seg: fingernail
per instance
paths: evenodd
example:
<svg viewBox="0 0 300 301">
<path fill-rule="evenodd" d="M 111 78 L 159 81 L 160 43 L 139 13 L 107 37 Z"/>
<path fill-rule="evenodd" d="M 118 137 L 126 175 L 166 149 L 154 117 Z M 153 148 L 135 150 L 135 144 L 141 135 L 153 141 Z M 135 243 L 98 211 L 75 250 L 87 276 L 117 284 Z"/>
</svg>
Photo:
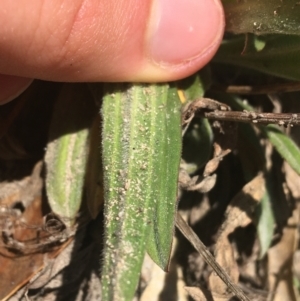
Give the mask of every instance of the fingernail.
<svg viewBox="0 0 300 301">
<path fill-rule="evenodd" d="M 24 92 L 30 85 L 33 81 L 33 79 L 26 78 L 0 74 L 0 92 L 1 90 L 0 99 L 0 105 L 2 105 L 14 99 Z"/>
<path fill-rule="evenodd" d="M 223 27 L 224 20 L 222 7 L 218 0 L 155 0 L 152 9 L 149 30 L 149 55 L 154 62 L 163 65 L 180 65 L 188 62 L 202 55 L 219 42 L 223 34 Z"/>
</svg>

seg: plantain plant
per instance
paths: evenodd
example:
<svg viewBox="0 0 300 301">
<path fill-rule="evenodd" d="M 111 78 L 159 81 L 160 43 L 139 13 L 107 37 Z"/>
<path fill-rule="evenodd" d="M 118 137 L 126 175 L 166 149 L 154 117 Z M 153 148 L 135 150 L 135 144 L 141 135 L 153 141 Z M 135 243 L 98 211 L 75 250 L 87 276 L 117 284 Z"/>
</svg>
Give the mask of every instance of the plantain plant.
<svg viewBox="0 0 300 301">
<path fill-rule="evenodd" d="M 175 90 L 170 88 L 168 84 L 108 84 L 104 86 L 105 92 L 101 112 L 103 121 L 102 138 L 102 150 L 104 174 L 105 198 L 104 214 L 105 224 L 104 256 L 102 271 L 102 300 L 132 300 L 137 285 L 139 274 L 146 250 L 160 267 L 167 271 L 172 242 L 176 204 L 178 170 L 181 154 L 181 117 L 180 102 Z"/>
<path fill-rule="evenodd" d="M 136 289 L 143 259 L 146 251 L 163 270 L 168 271 L 177 205 L 178 176 L 182 145 L 181 120 L 181 104 L 176 86 L 169 84 L 139 84 L 122 83 L 118 84 L 97 84 L 92 86 L 95 95 L 103 95 L 101 112 L 102 124 L 101 144 L 104 179 L 104 249 L 102 257 L 102 301 L 131 301 Z M 254 33 L 270 34 L 266 36 L 249 36 L 246 42 L 246 51 L 243 55 L 245 36 L 227 36 L 214 60 L 214 66 L 221 67 L 224 63 L 248 68 L 287 79 L 299 80 L 299 34 L 293 22 L 289 22 L 286 26 L 280 25 L 281 18 L 287 14 L 299 24 L 299 14 L 294 13 L 300 7 L 296 5 L 293 14 L 289 15 L 289 6 L 291 1 L 283 4 L 275 10 L 279 20 L 273 15 L 263 14 L 264 9 L 274 8 L 275 1 L 247 1 L 252 8 L 249 12 L 243 1 L 239 2 L 223 0 L 226 11 L 228 31 L 235 33 Z M 72 224 L 79 209 L 84 183 L 84 168 L 86 164 L 88 133 L 86 129 L 71 135 L 64 136 L 48 145 L 46 160 L 48 165 L 47 186 L 47 193 L 52 210 L 70 219 Z M 299 159 L 299 149 L 280 131 L 271 127 L 265 127 L 260 130 L 299 174 L 299 160 L 294 160 L 295 156 Z M 206 136 L 202 154 L 206 161 L 212 146 L 211 129 L 207 120 L 202 120 L 203 126 L 200 139 Z M 204 95 L 199 87 L 202 82 L 198 80 L 191 80 L 184 91 L 190 100 Z M 219 94 L 220 99 L 239 109 L 245 109 L 239 100 L 233 98 L 229 100 Z M 203 166 L 203 160 L 196 158 L 197 165 L 193 172 Z M 75 162 L 71 169 L 65 169 L 66 162 Z M 249 128 L 246 129 L 257 140 L 257 134 Z M 241 17 L 247 10 L 249 17 Z M 193 94 L 193 88 L 200 91 Z M 261 12 L 257 12 L 257 3 Z M 64 205 L 67 198 L 68 206 Z M 77 187 L 74 192 L 71 187 Z M 267 245 L 271 243 L 269 237 Z M 278 32 L 282 35 L 273 35 Z"/>
</svg>

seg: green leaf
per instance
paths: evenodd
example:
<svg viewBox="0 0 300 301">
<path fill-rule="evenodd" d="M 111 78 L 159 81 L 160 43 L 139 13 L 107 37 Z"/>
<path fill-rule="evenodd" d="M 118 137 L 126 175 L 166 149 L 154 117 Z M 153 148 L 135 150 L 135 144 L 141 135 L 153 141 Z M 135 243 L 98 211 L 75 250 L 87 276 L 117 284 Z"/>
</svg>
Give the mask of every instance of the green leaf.
<svg viewBox="0 0 300 301">
<path fill-rule="evenodd" d="M 191 76 L 177 82 L 177 87 L 178 89 L 183 91 L 185 97 L 184 102 L 191 101 L 204 96 L 205 92 L 209 87 L 211 84 L 211 75 L 210 70 L 208 66 L 206 66 L 197 73 Z"/>
<path fill-rule="evenodd" d="M 204 118 L 195 118 L 190 124 L 186 132 L 183 137 L 183 142 L 182 157 L 184 161 L 184 167 L 187 172 L 191 174 L 195 172 L 207 162 L 211 154 L 213 137 L 213 133 L 209 121 Z M 207 66 L 197 73 L 189 77 L 178 82 L 177 86 L 179 90 L 183 91 L 185 98 L 185 102 L 204 97 L 205 92 L 211 83 L 210 69 Z"/>
<path fill-rule="evenodd" d="M 183 138 L 183 142 L 182 157 L 184 161 L 185 170 L 190 174 L 195 172 L 206 164 L 209 159 L 211 154 L 213 138 L 213 133 L 209 121 L 205 118 L 198 119 L 193 120 Z"/>
<path fill-rule="evenodd" d="M 262 128 L 263 133 L 265 134 L 281 156 L 285 159 L 292 168 L 300 175 L 300 150 L 299 148 L 292 139 L 281 131 L 277 126 L 273 125 L 269 125 L 267 126 Z"/>
<path fill-rule="evenodd" d="M 264 1 L 258 0 L 236 1 L 237 0 L 223 0 L 222 2 L 225 11 L 226 25 L 226 30 L 235 33 L 244 33 L 267 34 L 278 33 L 299 35 L 300 33 L 299 27 L 300 21 L 300 6 L 293 0 L 287 0 L 283 1 L 273 0 Z"/>
<path fill-rule="evenodd" d="M 87 162 L 88 148 L 89 129 L 95 115 L 96 109 L 91 96 L 85 86 L 81 85 L 65 85 L 55 105 L 49 132 L 49 140 L 47 147 L 45 158 L 46 166 L 46 190 L 50 206 L 53 212 L 64 218 L 66 223 L 70 225 L 73 223 L 82 201 L 86 162 Z"/>
<path fill-rule="evenodd" d="M 153 133 L 156 135 L 156 144 L 154 152 L 157 154 L 153 159 L 155 179 L 152 180 L 151 196 L 152 200 L 155 204 L 154 208 L 153 225 L 149 238 L 147 247 L 147 251 L 153 260 L 164 270 L 168 270 L 170 256 L 174 231 L 174 227 L 177 203 L 177 193 L 178 173 L 181 155 L 181 146 L 182 142 L 181 135 L 181 105 L 175 88 L 170 88 L 165 99 L 161 100 L 164 105 L 157 114 L 156 128 Z"/>
<path fill-rule="evenodd" d="M 270 35 L 257 37 L 253 35 L 248 35 L 248 38 L 246 42 L 244 36 L 231 39 L 223 42 L 213 61 L 220 63 L 224 63 L 249 68 L 269 74 L 280 77 L 292 80 L 300 80 L 300 36 L 282 35 Z M 246 44 L 246 50 L 244 50 Z"/>
<path fill-rule="evenodd" d="M 257 228 L 258 236 L 260 243 L 260 258 L 262 258 L 267 252 L 271 244 L 272 239 L 273 237 L 275 222 L 274 214 L 272 208 L 269 188 L 267 183 L 267 188 L 259 206 L 260 211 Z"/>
<path fill-rule="evenodd" d="M 147 250 L 155 261 L 163 268 L 167 268 L 172 242 L 176 204 L 177 185 L 181 146 L 181 121 L 180 104 L 177 94 L 173 88 L 170 92 L 168 84 L 132 84 L 106 84 L 102 110 L 103 125 L 102 140 L 105 196 L 105 207 L 104 211 L 105 225 L 104 255 L 102 273 L 102 301 L 122 300 L 131 301 L 135 292 L 144 255 Z"/>
</svg>

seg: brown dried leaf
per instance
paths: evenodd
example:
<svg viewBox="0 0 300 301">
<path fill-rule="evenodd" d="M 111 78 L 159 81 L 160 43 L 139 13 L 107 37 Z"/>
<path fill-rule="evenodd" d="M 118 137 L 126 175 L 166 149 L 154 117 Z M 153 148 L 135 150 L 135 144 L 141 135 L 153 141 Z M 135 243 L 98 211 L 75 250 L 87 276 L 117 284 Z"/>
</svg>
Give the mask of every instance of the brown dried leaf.
<svg viewBox="0 0 300 301">
<path fill-rule="evenodd" d="M 257 204 L 259 203 L 265 192 L 265 181 L 263 175 L 260 174 L 244 186 L 242 190 L 234 197 L 227 209 L 225 215 L 225 219 L 221 228 L 221 231 L 216 243 L 215 250 L 215 256 L 216 260 L 229 275 L 233 283 L 238 283 L 239 276 L 239 272 L 237 264 L 234 258 L 233 250 L 227 236 L 232 233 L 237 227 L 244 227 L 251 223 L 254 210 Z M 220 295 L 227 296 L 229 293 L 227 286 L 215 273 L 212 273 L 209 278 L 209 285 L 212 292 Z"/>
<path fill-rule="evenodd" d="M 33 170 L 32 175 L 21 180 L 13 182 L 13 186 L 8 183 L 2 183 L 0 199 L 0 274 L 6 277 L 0 277 L 0 300 L 6 300 L 24 285 L 29 282 L 32 277 L 42 269 L 44 262 L 44 253 L 48 250 L 48 258 L 54 258 L 60 251 L 62 245 L 55 248 L 47 249 L 43 243 L 45 239 L 48 243 L 49 232 L 44 229 L 44 222 L 42 204 L 42 180 L 40 176 L 41 168 L 41 162 L 36 164 Z"/>
<path fill-rule="evenodd" d="M 251 301 L 244 293 L 230 278 L 226 272 L 215 259 L 194 232 L 185 221 L 179 213 L 177 213 L 176 220 L 176 226 L 180 231 L 190 242 L 194 247 L 203 257 L 207 264 L 209 264 L 216 273 L 234 294 L 236 296 L 243 301 Z M 228 297 L 226 293 L 224 297 Z"/>
<path fill-rule="evenodd" d="M 187 187 L 187 190 L 192 191 L 197 191 L 201 193 L 206 193 L 210 191 L 214 186 L 216 182 L 217 176 L 218 175 L 214 174 L 209 176 L 208 176 L 202 179 L 199 183 L 195 183 L 194 185 Z"/>
<path fill-rule="evenodd" d="M 201 193 L 205 193 L 210 191 L 214 186 L 216 182 L 217 176 L 218 175 L 214 174 L 204 177 L 195 176 L 191 178 L 187 172 L 187 171 L 182 168 L 181 168 L 179 173 L 179 177 L 178 182 L 180 187 L 183 189 L 190 191 L 197 191 Z"/>
<path fill-rule="evenodd" d="M 140 298 L 140 301 L 154 301 L 159 299 L 159 296 L 164 287 L 166 273 L 158 266 L 151 259 L 147 253 L 144 259 L 142 270 L 142 275 L 141 275 L 144 282 L 144 286 L 146 285 L 145 289 L 142 294 Z"/>
<path fill-rule="evenodd" d="M 191 297 L 196 301 L 213 301 L 213 299 L 210 299 L 210 300 L 207 298 L 206 297 L 203 292 L 202 292 L 200 288 L 196 287 L 185 287 L 186 290 Z"/>
<path fill-rule="evenodd" d="M 232 200 L 227 209 L 225 213 L 225 219 L 221 228 L 221 235 L 228 235 L 234 231 L 238 227 L 244 227 L 248 225 L 252 221 L 255 208 L 260 202 L 265 192 L 265 180 L 263 174 L 260 173 L 253 179 L 243 187 L 243 188 Z"/>
<path fill-rule="evenodd" d="M 270 295 L 268 300 L 277 301 L 296 301 L 297 299 L 294 292 L 293 283 L 293 256 L 294 252 L 297 247 L 298 239 L 298 231 L 297 227 L 299 223 L 299 211 L 300 207 L 299 206 L 294 209 L 293 214 L 289 219 L 287 225 L 283 230 L 283 234 L 279 242 L 271 248 L 269 249 L 268 254 L 268 277 L 270 290 Z"/>
<path fill-rule="evenodd" d="M 170 268 L 168 273 L 164 272 L 159 266 L 155 264 L 148 254 L 145 256 L 142 268 L 141 274 L 140 287 L 143 291 L 142 294 L 138 300 L 141 301 L 154 301 L 158 300 L 171 301 L 175 300 L 182 301 L 187 301 L 187 296 L 186 292 L 181 288 L 184 287 L 183 280 L 182 272 L 180 266 L 179 268 L 174 259 L 175 251 L 178 243 L 177 239 L 174 239 L 172 247 L 172 259 L 170 264 Z"/>
<path fill-rule="evenodd" d="M 201 289 L 197 287 L 185 287 L 186 290 L 191 297 L 196 301 L 228 301 L 232 298 L 232 294 L 225 296 L 214 293 L 211 293 L 206 290 L 203 288 Z"/>
<path fill-rule="evenodd" d="M 227 154 L 228 154 L 232 151 L 229 149 L 225 150 L 220 152 L 222 153 L 213 156 L 215 157 L 209 161 L 206 165 L 203 174 L 203 176 L 206 177 L 210 175 L 214 172 L 215 172 L 219 165 L 219 164 Z M 215 142 L 214 147 L 216 144 Z"/>
<path fill-rule="evenodd" d="M 293 256 L 293 269 L 294 275 L 299 283 L 300 281 L 300 250 L 298 250 L 300 249 L 296 250 Z"/>
</svg>

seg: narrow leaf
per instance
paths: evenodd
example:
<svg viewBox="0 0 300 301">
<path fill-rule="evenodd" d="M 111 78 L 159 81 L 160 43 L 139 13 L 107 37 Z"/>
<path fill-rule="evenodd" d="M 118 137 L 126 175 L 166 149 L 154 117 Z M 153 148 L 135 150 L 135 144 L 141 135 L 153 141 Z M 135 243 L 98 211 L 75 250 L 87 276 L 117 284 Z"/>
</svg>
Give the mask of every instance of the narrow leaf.
<svg viewBox="0 0 300 301">
<path fill-rule="evenodd" d="M 259 217 L 258 218 L 257 231 L 260 244 L 260 258 L 264 257 L 264 256 L 267 252 L 271 244 L 273 237 L 275 222 L 274 214 L 272 209 L 270 195 L 270 188 L 267 183 L 267 188 L 265 193 L 262 199 L 259 207 L 260 211 Z"/>
<path fill-rule="evenodd" d="M 45 158 L 46 166 L 46 189 L 49 203 L 52 210 L 60 216 L 66 218 L 65 222 L 69 224 L 73 223 L 82 201 L 85 171 L 87 157 L 89 129 L 97 108 L 94 105 L 90 94 L 85 86 L 81 85 L 65 85 L 65 86 L 58 99 L 55 106 L 49 132 L 49 140 L 47 147 Z"/>
<path fill-rule="evenodd" d="M 299 29 L 300 19 L 300 8 L 294 0 L 287 0 L 279 2 L 276 0 L 270 0 L 266 1 L 256 0 L 239 1 L 233 0 L 223 0 L 222 3 L 224 7 L 226 19 L 226 30 L 235 33 L 246 33 L 267 34 L 278 33 L 299 35 L 300 33 Z"/>
<path fill-rule="evenodd" d="M 182 157 L 185 162 L 181 164 L 187 172 L 191 174 L 195 172 L 202 167 L 208 161 L 211 154 L 213 138 L 213 133 L 209 121 L 205 118 L 195 118 L 190 124 L 186 132 L 183 137 L 183 142 Z M 177 88 L 183 92 L 184 97 L 183 102 L 188 102 L 203 97 L 207 89 L 211 83 L 211 78 L 210 69 L 207 67 L 201 70 L 197 73 L 187 78 L 182 80 L 177 83 Z"/>
<path fill-rule="evenodd" d="M 300 80 L 300 54 L 299 50 L 300 44 L 300 36 L 280 35 L 271 35 L 256 37 L 253 35 L 248 35 L 247 43 L 244 36 L 231 39 L 223 42 L 213 61 L 220 63 L 224 63 L 249 68 L 269 74 L 280 77 L 293 80 Z M 246 50 L 245 47 L 245 42 L 246 44 Z"/>
<path fill-rule="evenodd" d="M 203 97 L 206 91 L 211 84 L 211 74 L 210 70 L 208 66 L 206 66 L 197 73 L 191 76 L 177 82 L 177 88 L 182 91 L 183 91 L 185 99 L 180 101 L 184 103 L 188 101 L 192 101 L 198 98 Z"/>
<path fill-rule="evenodd" d="M 203 167 L 205 163 L 209 160 L 212 151 L 213 133 L 209 122 L 205 117 L 200 119 L 196 119 L 191 122 L 188 129 L 183 138 L 183 144 L 182 157 L 184 160 L 184 167 L 186 171 L 190 174 L 196 172 L 199 168 Z"/>
<path fill-rule="evenodd" d="M 277 126 L 273 125 L 269 125 L 265 127 L 262 127 L 263 132 L 269 139 L 278 152 L 288 163 L 299 175 L 300 173 L 300 150 L 299 148 L 292 139 L 281 131 Z"/>
<path fill-rule="evenodd" d="M 159 100 L 165 107 L 160 106 L 159 111 L 157 112 L 155 128 L 153 132 L 156 137 L 156 142 L 155 151 L 156 155 L 153 159 L 155 179 L 152 184 L 152 200 L 155 204 L 154 208 L 153 225 L 149 238 L 147 247 L 147 251 L 154 261 L 164 270 L 168 271 L 169 260 L 172 244 L 177 202 L 177 191 L 178 173 L 181 154 L 181 104 L 178 98 L 176 88 L 169 88 L 163 99 Z"/>
<path fill-rule="evenodd" d="M 102 109 L 103 127 L 102 138 L 105 195 L 105 234 L 102 277 L 102 300 L 106 301 L 119 300 L 132 300 L 138 281 L 142 262 L 146 249 L 157 263 L 163 268 L 167 267 L 171 246 L 176 206 L 177 181 L 181 147 L 180 106 L 175 89 L 169 96 L 169 86 L 165 84 L 160 85 L 126 84 L 107 84 Z"/>
</svg>

